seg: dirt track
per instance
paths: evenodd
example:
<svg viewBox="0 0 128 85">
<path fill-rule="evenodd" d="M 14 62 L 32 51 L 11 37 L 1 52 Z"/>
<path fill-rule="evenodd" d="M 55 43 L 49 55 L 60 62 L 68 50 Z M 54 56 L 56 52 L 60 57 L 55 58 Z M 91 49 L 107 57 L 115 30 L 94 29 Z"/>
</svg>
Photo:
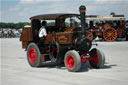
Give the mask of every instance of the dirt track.
<svg viewBox="0 0 128 85">
<path fill-rule="evenodd" d="M 96 47 L 98 48 L 104 52 L 106 57 L 106 62 L 104 68 L 100 69 L 93 69 L 88 63 L 84 65 L 82 65 L 80 72 L 68 72 L 66 68 L 63 66 L 57 66 L 53 63 L 49 63 L 49 62 L 43 64 L 43 66 L 39 68 L 34 68 L 30 67 L 27 61 L 26 56 L 26 52 L 21 47 L 21 43 L 18 38 L 14 38 L 16 39 L 0 39 L 1 45 L 1 68 L 1 80 L 2 84 L 0 85 L 127 85 L 128 83 L 128 42 L 124 41 L 118 42 L 98 42 L 99 45 Z"/>
</svg>

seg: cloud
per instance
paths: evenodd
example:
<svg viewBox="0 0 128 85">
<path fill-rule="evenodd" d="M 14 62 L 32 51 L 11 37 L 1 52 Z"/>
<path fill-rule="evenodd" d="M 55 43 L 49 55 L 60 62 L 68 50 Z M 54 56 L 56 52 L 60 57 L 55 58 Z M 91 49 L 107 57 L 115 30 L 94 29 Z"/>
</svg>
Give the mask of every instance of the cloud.
<svg viewBox="0 0 128 85">
<path fill-rule="evenodd" d="M 20 0 L 20 3 L 23 4 L 37 4 L 41 2 L 50 2 L 61 1 L 65 1 L 63 0 Z"/>
<path fill-rule="evenodd" d="M 15 11 L 19 10 L 19 8 L 9 8 L 8 11 L 14 12 Z"/>
<path fill-rule="evenodd" d="M 110 0 L 112 1 L 108 0 L 19 0 L 21 1 L 15 5 L 7 7 L 9 8 L 5 10 L 2 10 L 1 12 L 2 20 L 0 21 L 11 22 L 16 22 L 29 21 L 29 18 L 32 16 L 41 14 L 56 13 L 79 13 L 79 6 L 81 5 L 85 5 L 87 8 L 87 14 L 94 15 L 108 15 L 111 13 L 109 12 L 114 12 L 118 14 L 125 14 L 125 15 L 128 19 L 127 7 L 128 9 L 128 1 L 126 0 Z M 5 4 L 4 6 L 9 6 Z M 102 3 L 100 2 L 102 1 Z"/>
<path fill-rule="evenodd" d="M 95 0 L 98 2 L 106 2 L 117 1 L 126 1 L 124 0 Z"/>
<path fill-rule="evenodd" d="M 96 0 L 95 3 L 102 4 L 109 4 L 107 5 L 112 4 L 120 4 L 120 2 L 127 2 L 127 0 Z"/>
</svg>

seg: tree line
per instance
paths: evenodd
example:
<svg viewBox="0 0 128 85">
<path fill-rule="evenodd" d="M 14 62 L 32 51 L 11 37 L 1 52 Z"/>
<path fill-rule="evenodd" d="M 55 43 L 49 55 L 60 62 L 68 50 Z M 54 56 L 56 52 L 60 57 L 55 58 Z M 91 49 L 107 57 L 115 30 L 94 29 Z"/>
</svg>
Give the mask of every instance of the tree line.
<svg viewBox="0 0 128 85">
<path fill-rule="evenodd" d="M 7 29 L 5 28 L 18 29 L 22 28 L 26 25 L 30 25 L 30 23 L 26 22 L 21 22 L 15 23 L 11 22 L 7 23 L 3 22 L 0 22 L 0 28 L 4 28 Z M 50 22 L 46 24 L 49 26 L 54 26 L 56 24 L 54 22 Z"/>
<path fill-rule="evenodd" d="M 26 22 L 21 22 L 15 23 L 11 22 L 7 23 L 3 22 L 0 22 L 0 28 L 5 28 L 18 29 L 22 28 L 26 25 L 30 25 L 30 23 Z"/>
</svg>

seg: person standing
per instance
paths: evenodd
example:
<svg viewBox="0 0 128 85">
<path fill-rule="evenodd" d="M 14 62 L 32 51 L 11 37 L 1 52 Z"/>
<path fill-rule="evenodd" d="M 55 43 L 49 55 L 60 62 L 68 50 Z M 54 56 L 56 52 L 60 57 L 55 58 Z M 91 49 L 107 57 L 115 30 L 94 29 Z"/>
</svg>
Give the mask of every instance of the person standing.
<svg viewBox="0 0 128 85">
<path fill-rule="evenodd" d="M 42 21 L 42 26 L 39 31 L 39 36 L 40 40 L 44 40 L 47 35 L 46 28 L 45 29 L 46 23 L 46 21 Z"/>
</svg>

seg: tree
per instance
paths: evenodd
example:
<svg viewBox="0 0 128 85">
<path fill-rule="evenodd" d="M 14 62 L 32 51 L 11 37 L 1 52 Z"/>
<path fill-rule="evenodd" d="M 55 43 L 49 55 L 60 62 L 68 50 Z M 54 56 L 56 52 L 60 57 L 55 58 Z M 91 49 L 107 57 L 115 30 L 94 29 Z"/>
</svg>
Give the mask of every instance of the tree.
<svg viewBox="0 0 128 85">
<path fill-rule="evenodd" d="M 6 23 L 4 22 L 0 22 L 0 28 L 5 28 L 18 29 L 22 28 L 26 25 L 30 25 L 30 23 L 26 22 L 13 23 L 13 22 Z"/>
</svg>

